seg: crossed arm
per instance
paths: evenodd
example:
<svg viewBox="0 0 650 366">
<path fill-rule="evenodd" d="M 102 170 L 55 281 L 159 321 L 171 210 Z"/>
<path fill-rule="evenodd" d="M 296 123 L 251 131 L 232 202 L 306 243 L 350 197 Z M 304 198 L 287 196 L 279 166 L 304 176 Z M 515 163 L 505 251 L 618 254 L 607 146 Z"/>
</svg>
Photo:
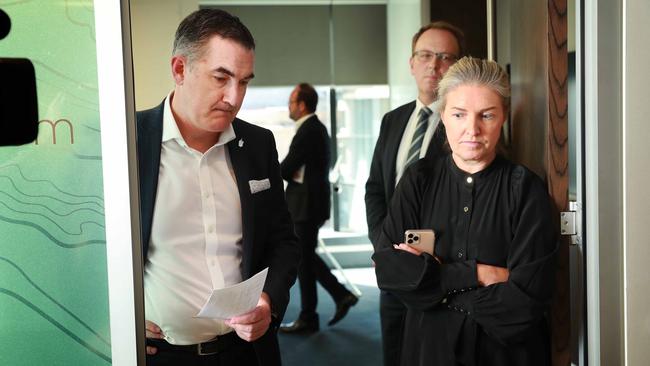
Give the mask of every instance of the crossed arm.
<svg viewBox="0 0 650 366">
<path fill-rule="evenodd" d="M 381 233 L 380 242 L 373 256 L 376 266 L 377 279 L 379 287 L 396 295 L 411 309 L 423 311 L 441 310 L 444 305 L 451 311 L 459 311 L 482 327 L 485 332 L 504 344 L 514 341 L 529 328 L 538 324 L 543 317 L 551 297 L 554 281 L 555 261 L 558 245 L 551 219 L 550 201 L 540 180 L 524 181 L 523 195 L 512 222 L 512 237 L 503 239 L 509 241 L 506 260 L 507 268 L 493 266 L 473 260 L 444 263 L 427 254 L 422 254 L 403 244 L 397 244 L 405 228 L 418 227 L 420 206 L 422 202 L 418 184 L 408 178 L 403 179 L 393 200 Z"/>
</svg>

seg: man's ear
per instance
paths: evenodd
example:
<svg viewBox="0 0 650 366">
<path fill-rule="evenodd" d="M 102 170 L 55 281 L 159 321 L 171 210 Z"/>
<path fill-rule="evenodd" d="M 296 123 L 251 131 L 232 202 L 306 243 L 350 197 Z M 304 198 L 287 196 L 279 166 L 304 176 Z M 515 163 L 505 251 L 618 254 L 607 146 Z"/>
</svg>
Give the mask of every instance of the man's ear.
<svg viewBox="0 0 650 366">
<path fill-rule="evenodd" d="M 171 61 L 171 65 L 172 75 L 175 81 L 176 85 L 182 85 L 185 77 L 185 72 L 188 68 L 187 61 L 186 57 L 178 55 L 172 57 Z"/>
</svg>

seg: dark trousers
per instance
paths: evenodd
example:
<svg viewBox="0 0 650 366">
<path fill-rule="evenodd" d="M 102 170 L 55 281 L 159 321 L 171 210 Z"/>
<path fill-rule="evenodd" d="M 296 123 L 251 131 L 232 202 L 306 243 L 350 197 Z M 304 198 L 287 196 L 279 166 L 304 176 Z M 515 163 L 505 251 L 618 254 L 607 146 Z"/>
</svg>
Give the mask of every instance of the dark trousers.
<svg viewBox="0 0 650 366">
<path fill-rule="evenodd" d="M 380 291 L 380 315 L 382 335 L 382 339 L 384 366 L 399 366 L 401 357 L 404 330 L 404 326 L 406 315 L 406 307 L 397 297 L 385 291 Z"/>
<path fill-rule="evenodd" d="M 146 355 L 146 366 L 184 366 L 188 365 L 205 366 L 259 366 L 256 353 L 251 343 L 241 340 L 242 341 L 219 353 L 212 355 L 199 355 L 195 353 L 180 351 L 165 350 L 159 348 L 156 355 Z"/>
<path fill-rule="evenodd" d="M 344 286 L 339 283 L 326 264 L 315 252 L 318 239 L 318 231 L 322 223 L 310 222 L 299 222 L 295 224 L 295 231 L 301 244 L 302 250 L 302 258 L 298 270 L 298 276 L 301 298 L 301 310 L 300 317 L 303 319 L 314 319 L 317 315 L 316 311 L 317 303 L 317 292 L 316 281 L 318 281 L 332 297 L 336 303 L 346 296 L 349 292 Z"/>
</svg>

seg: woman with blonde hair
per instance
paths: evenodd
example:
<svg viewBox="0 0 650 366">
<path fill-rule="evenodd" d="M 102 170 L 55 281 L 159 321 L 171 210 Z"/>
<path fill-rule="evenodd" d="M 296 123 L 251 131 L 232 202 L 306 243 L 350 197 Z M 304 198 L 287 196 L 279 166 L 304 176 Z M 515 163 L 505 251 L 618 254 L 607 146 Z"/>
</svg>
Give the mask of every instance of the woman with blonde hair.
<svg viewBox="0 0 650 366">
<path fill-rule="evenodd" d="M 550 364 L 549 335 L 546 316 L 553 289 L 557 234 L 551 219 L 551 203 L 543 181 L 525 167 L 513 163 L 498 155 L 496 148 L 509 106 L 510 87 L 507 74 L 493 61 L 464 57 L 451 67 L 439 83 L 437 107 L 442 117 L 451 154 L 437 159 L 423 159 L 410 166 L 398 186 L 382 228 L 379 246 L 373 256 L 379 287 L 399 297 L 408 306 L 401 363 L 405 366 L 428 365 L 542 366 Z M 405 230 L 430 229 L 436 234 L 434 256 L 403 243 Z"/>
</svg>

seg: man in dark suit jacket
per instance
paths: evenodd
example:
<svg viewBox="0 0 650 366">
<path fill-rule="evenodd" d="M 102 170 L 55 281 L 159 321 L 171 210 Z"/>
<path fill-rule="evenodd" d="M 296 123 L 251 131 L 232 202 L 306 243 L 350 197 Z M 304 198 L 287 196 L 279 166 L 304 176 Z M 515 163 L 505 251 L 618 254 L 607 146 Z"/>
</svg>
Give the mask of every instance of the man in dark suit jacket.
<svg viewBox="0 0 650 366">
<path fill-rule="evenodd" d="M 463 53 L 463 32 L 447 22 L 437 21 L 422 27 L 414 36 L 412 42 L 412 55 L 409 62 L 411 71 L 418 88 L 418 98 L 389 112 L 383 117 L 366 187 L 365 199 L 369 239 L 376 246 L 389 203 L 399 179 L 409 164 L 422 157 L 433 158 L 445 154 L 446 137 L 443 124 L 439 123 L 440 117 L 433 113 L 433 105 L 437 97 L 438 82 L 446 71 Z M 404 318 L 406 314 L 405 306 L 392 294 L 382 291 L 380 295 L 380 312 L 385 366 L 395 366 L 400 364 L 401 347 Z"/>
<path fill-rule="evenodd" d="M 358 301 L 357 297 L 341 285 L 321 258 L 315 253 L 319 229 L 330 216 L 330 184 L 328 179 L 330 162 L 329 138 L 326 128 L 314 113 L 318 102 L 318 95 L 313 87 L 306 83 L 300 83 L 293 91 L 290 96 L 289 106 L 290 118 L 296 121 L 297 131 L 292 141 L 287 155 L 281 164 L 282 178 L 288 182 L 286 190 L 286 200 L 294 222 L 296 233 L 302 246 L 302 258 L 298 272 L 301 295 L 301 312 L 297 320 L 289 324 L 283 324 L 279 330 L 286 332 L 298 332 L 317 331 L 319 327 L 318 315 L 316 311 L 317 297 L 316 281 L 320 282 L 333 298 L 337 306 L 335 314 L 329 321 L 329 325 L 333 325 L 344 317 L 350 308 Z"/>
<path fill-rule="evenodd" d="M 205 9 L 194 12 L 182 21 L 176 33 L 171 63 L 175 88 L 159 107 L 137 113 L 137 144 L 139 168 L 143 251 L 145 263 L 145 301 L 148 365 L 179 365 L 202 364 L 235 365 L 281 365 L 276 330 L 288 304 L 290 288 L 295 280 L 300 253 L 285 199 L 274 140 L 271 132 L 235 118 L 243 100 L 247 84 L 253 78 L 254 58 L 254 41 L 248 29 L 235 17 L 221 10 Z M 224 320 L 194 317 L 214 289 L 226 287 L 244 280 L 269 267 L 262 294 L 255 308 L 247 313 Z"/>
</svg>

